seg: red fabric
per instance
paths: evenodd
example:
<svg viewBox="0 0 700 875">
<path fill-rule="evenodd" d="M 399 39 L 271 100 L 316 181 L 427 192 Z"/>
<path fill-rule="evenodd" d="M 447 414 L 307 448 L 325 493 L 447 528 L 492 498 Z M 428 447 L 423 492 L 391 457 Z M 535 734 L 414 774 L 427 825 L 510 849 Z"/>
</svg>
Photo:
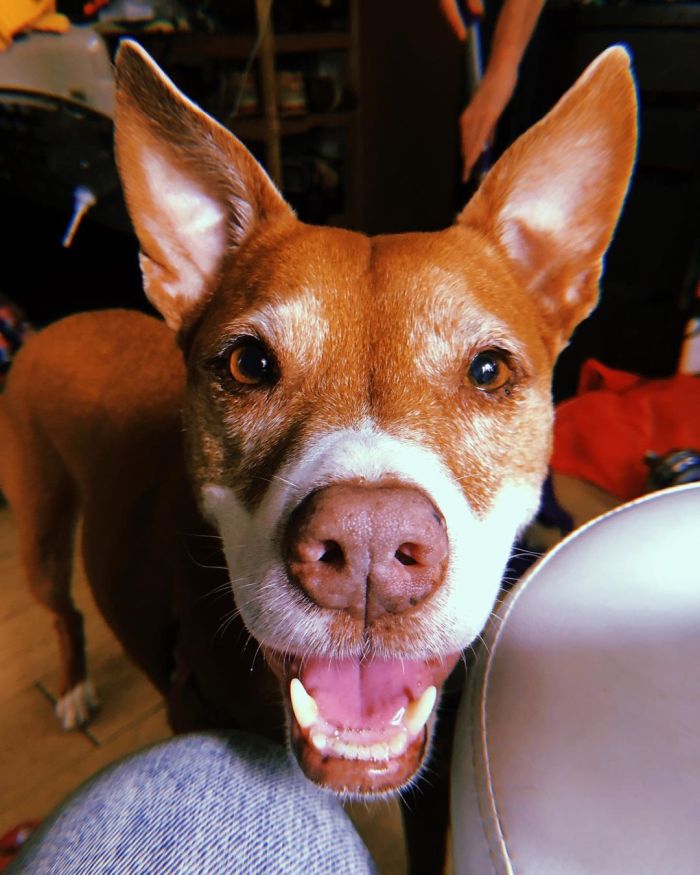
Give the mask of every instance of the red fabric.
<svg viewBox="0 0 700 875">
<path fill-rule="evenodd" d="M 0 873 L 8 867 L 31 834 L 40 823 L 37 821 L 26 821 L 18 825 L 11 830 L 0 837 Z"/>
<path fill-rule="evenodd" d="M 663 454 L 673 449 L 684 448 L 700 449 L 700 378 L 688 375 L 677 375 L 667 379 L 648 380 L 633 374 L 609 368 L 594 360 L 589 360 L 583 366 L 577 396 L 559 405 L 556 412 L 552 470 L 589 481 L 623 500 L 629 500 L 644 493 L 648 469 L 643 460 L 648 450 Z"/>
</svg>

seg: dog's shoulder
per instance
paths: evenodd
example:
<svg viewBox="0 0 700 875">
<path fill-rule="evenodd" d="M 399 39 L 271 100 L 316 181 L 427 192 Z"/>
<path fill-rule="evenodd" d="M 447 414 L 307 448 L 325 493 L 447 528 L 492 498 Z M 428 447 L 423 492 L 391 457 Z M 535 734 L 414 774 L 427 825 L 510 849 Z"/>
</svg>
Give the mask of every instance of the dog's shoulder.
<svg viewBox="0 0 700 875">
<path fill-rule="evenodd" d="M 148 469 L 162 446 L 178 439 L 181 430 L 180 415 L 185 380 L 182 356 L 171 333 L 162 321 L 135 311 L 105 310 L 72 315 L 51 325 L 32 336 L 22 349 L 13 364 L 3 401 L 15 430 L 29 438 L 35 436 L 35 424 L 40 423 L 42 432 L 80 481 L 94 465 L 101 467 L 104 478 L 104 458 L 111 458 L 122 467 Z"/>
<path fill-rule="evenodd" d="M 12 397 L 22 395 L 23 401 L 45 413 L 52 411 L 60 418 L 99 415 L 108 412 L 115 415 L 142 416 L 148 408 L 156 415 L 179 405 L 184 385 L 184 368 L 181 355 L 171 334 L 162 321 L 136 311 L 122 310 L 104 310 L 73 315 L 54 323 L 30 338 L 18 356 L 8 382 L 8 391 Z"/>
</svg>

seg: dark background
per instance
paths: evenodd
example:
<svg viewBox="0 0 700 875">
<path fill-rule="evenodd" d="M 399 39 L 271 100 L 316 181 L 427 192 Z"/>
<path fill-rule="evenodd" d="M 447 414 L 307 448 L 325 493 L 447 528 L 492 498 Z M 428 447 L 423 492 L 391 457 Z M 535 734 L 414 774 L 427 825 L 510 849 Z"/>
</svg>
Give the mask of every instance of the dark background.
<svg viewBox="0 0 700 875">
<path fill-rule="evenodd" d="M 592 355 L 611 366 L 662 377 L 675 371 L 680 337 L 698 276 L 700 221 L 700 4 L 628 4 L 617 6 L 547 6 L 523 63 L 519 86 L 499 128 L 495 154 L 551 107 L 591 59 L 611 43 L 624 42 L 632 49 L 641 97 L 641 138 L 636 175 L 615 240 L 608 256 L 601 303 L 595 315 L 579 328 L 556 373 L 555 392 L 558 399 L 574 393 L 580 362 Z M 50 121 L 12 116 L 0 112 L 0 200 L 4 210 L 2 291 L 23 307 L 29 320 L 40 326 L 75 311 L 113 306 L 148 307 L 141 291 L 135 240 L 130 232 L 111 163 L 111 132 L 102 119 L 88 114 L 52 113 Z M 361 186 L 361 208 L 353 223 L 368 233 L 439 229 L 451 223 L 472 192 L 460 183 L 457 120 L 465 99 L 463 50 L 440 15 L 437 0 L 359 0 L 359 88 L 355 96 L 359 122 L 356 184 Z M 82 225 L 70 250 L 59 245 L 71 211 L 71 193 L 84 150 L 93 154 L 103 195 L 93 215 Z M 304 3 L 275 0 L 276 26 L 297 27 L 304 19 Z M 227 5 L 240 10 L 239 26 L 253 26 L 246 3 Z M 483 30 L 487 39 L 494 16 L 492 10 Z"/>
</svg>

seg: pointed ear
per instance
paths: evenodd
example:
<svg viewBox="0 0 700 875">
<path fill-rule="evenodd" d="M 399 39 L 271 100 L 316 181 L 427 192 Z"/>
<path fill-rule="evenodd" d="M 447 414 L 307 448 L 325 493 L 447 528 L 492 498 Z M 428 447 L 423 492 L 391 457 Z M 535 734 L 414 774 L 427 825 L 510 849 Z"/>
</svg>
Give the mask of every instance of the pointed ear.
<svg viewBox="0 0 700 875">
<path fill-rule="evenodd" d="M 141 246 L 141 264 L 146 294 L 176 332 L 189 325 L 208 298 L 217 281 L 224 258 L 243 243 L 259 224 L 277 218 L 290 218 L 294 216 L 260 165 L 235 137 L 182 95 L 142 48 L 132 41 L 123 41 L 116 58 L 117 93 L 115 119 L 115 145 L 117 162 L 129 212 Z"/>
<path fill-rule="evenodd" d="M 598 57 L 544 119 L 519 138 L 494 166 L 475 195 L 458 218 L 458 223 L 477 228 L 506 251 L 517 278 L 536 300 L 551 349 L 556 355 L 565 344 L 574 328 L 596 305 L 604 254 L 609 244 L 626 194 L 636 152 L 636 94 L 627 51 L 617 45 Z"/>
</svg>

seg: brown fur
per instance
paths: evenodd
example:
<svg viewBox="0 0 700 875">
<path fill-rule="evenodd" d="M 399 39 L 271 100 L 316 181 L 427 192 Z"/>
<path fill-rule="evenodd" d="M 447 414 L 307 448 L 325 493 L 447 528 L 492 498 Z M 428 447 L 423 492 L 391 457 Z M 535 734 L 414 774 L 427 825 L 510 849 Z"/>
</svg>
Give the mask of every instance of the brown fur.
<svg viewBox="0 0 700 875">
<path fill-rule="evenodd" d="M 219 589 L 228 580 L 213 532 L 200 520 L 184 475 L 180 411 L 184 393 L 184 367 L 172 333 L 157 320 L 128 310 L 78 315 L 57 323 L 29 340 L 12 369 L 0 408 L 3 444 L 1 478 L 18 525 L 21 556 L 33 594 L 53 613 L 60 643 L 63 695 L 87 677 L 81 616 L 69 598 L 73 540 L 80 505 L 84 520 L 82 543 L 86 572 L 99 608 L 131 658 L 169 700 L 173 725 L 178 731 L 214 725 L 238 726 L 279 738 L 283 721 L 273 681 L 235 618 L 222 634 L 221 625 L 232 609 Z M 273 687 L 267 701 L 257 704 L 253 691 Z M 237 690 L 234 708 L 229 690 Z"/>
<path fill-rule="evenodd" d="M 276 600 L 254 579 L 232 579 L 249 631 L 233 609 L 220 542 L 205 520 L 208 489 L 227 496 L 230 518 L 254 520 L 287 469 L 323 437 L 368 421 L 392 446 L 421 448 L 440 468 L 476 527 L 508 517 L 508 489 L 535 496 L 547 469 L 552 414 L 549 387 L 553 363 L 574 327 L 594 306 L 603 258 L 622 203 L 634 157 L 635 103 L 627 56 L 618 49 L 598 60 L 548 117 L 505 153 L 453 227 L 439 233 L 376 237 L 300 224 L 243 145 L 180 95 L 140 49 L 126 44 L 118 60 L 117 155 L 130 212 L 140 241 L 146 293 L 170 326 L 138 314 L 116 311 L 78 316 L 56 324 L 29 341 L 13 369 L 0 412 L 3 486 L 17 516 L 23 558 L 34 594 L 55 614 L 64 669 L 63 693 L 86 679 L 82 619 L 69 598 L 72 540 L 79 511 L 84 515 L 84 562 L 98 605 L 130 655 L 166 696 L 175 729 L 233 725 L 280 739 L 285 721 L 279 688 L 257 645 L 302 659 L 289 645 L 292 608 L 326 635 L 311 655 L 365 654 L 445 660 L 457 635 L 448 605 L 459 605 L 483 584 L 478 578 L 436 582 L 435 592 L 408 611 L 377 616 L 369 626 L 356 616 L 308 605 L 291 580 L 276 580 Z M 226 366 L 226 351 L 237 338 L 252 335 L 267 345 L 280 379 L 253 387 L 234 382 Z M 394 778 L 342 784 L 363 793 L 393 789 L 412 777 L 427 752 L 422 736 L 414 738 Z M 469 380 L 470 364 L 479 353 L 496 350 L 506 364 L 507 381 L 488 391 Z M 331 765 L 296 732 L 294 738 L 315 779 L 334 787 Z M 517 497 L 518 526 L 536 509 Z M 347 759 L 337 774 L 362 770 Z M 269 532 L 270 545 L 282 540 L 279 528 Z M 244 544 L 252 555 L 262 545 Z"/>
</svg>

